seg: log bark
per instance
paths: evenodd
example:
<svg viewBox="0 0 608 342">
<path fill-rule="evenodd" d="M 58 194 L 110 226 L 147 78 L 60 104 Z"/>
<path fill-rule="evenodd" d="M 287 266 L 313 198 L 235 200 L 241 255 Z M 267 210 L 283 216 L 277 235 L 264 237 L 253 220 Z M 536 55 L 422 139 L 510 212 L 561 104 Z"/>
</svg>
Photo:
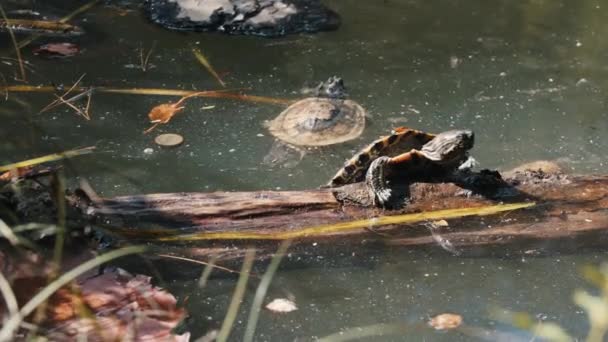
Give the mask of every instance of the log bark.
<svg viewBox="0 0 608 342">
<path fill-rule="evenodd" d="M 481 207 L 500 203 L 535 202 L 533 207 L 487 216 L 456 217 L 440 223 L 421 222 L 406 225 L 394 224 L 368 229 L 348 230 L 301 238 L 297 242 L 309 244 L 313 241 L 334 252 L 342 248 L 353 251 L 372 242 L 410 248 L 438 246 L 454 254 L 508 254 L 514 252 L 529 254 L 576 249 L 580 247 L 603 247 L 608 239 L 608 176 L 574 176 L 526 171 L 516 173 L 503 180 L 496 172 L 483 172 L 456 184 L 438 182 L 406 184 L 412 201 L 402 209 L 388 211 L 376 208 L 338 201 L 335 195 L 364 191 L 360 183 L 346 190 L 324 189 L 301 191 L 273 191 L 152 194 L 101 199 L 83 207 L 89 218 L 114 228 L 121 227 L 120 233 L 136 239 L 155 238 L 176 232 L 192 234 L 193 239 L 201 239 L 201 246 L 214 246 L 218 248 L 240 244 L 262 246 L 268 245 L 267 239 L 252 237 L 246 240 L 207 239 L 214 233 L 223 232 L 253 233 L 271 236 L 300 230 L 307 227 L 365 219 L 381 216 L 449 209 Z"/>
</svg>

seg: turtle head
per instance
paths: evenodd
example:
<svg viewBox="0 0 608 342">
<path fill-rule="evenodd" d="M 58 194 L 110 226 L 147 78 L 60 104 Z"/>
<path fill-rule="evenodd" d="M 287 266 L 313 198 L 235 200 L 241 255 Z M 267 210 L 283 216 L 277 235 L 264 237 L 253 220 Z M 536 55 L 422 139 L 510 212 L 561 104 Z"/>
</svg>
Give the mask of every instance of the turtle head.
<svg viewBox="0 0 608 342">
<path fill-rule="evenodd" d="M 464 161 L 468 155 L 467 152 L 474 146 L 474 133 L 470 130 L 452 130 L 438 134 L 434 139 L 424 145 L 421 152 L 428 158 L 431 160 L 441 164 L 455 164 Z"/>
<path fill-rule="evenodd" d="M 342 78 L 336 76 L 332 76 L 326 81 L 319 84 L 316 89 L 316 97 L 322 97 L 338 99 L 343 99 L 347 97 L 346 90 L 344 83 Z"/>
</svg>

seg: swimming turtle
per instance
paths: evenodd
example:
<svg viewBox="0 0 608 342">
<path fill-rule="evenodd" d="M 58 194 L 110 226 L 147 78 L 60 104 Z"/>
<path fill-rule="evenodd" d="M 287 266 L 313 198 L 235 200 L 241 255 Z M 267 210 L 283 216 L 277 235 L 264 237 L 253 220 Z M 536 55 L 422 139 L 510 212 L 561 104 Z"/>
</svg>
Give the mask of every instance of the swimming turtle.
<svg viewBox="0 0 608 342">
<path fill-rule="evenodd" d="M 375 205 L 386 208 L 394 206 L 396 202 L 403 202 L 403 199 L 392 199 L 391 177 L 398 177 L 402 181 L 413 180 L 420 176 L 441 175 L 447 175 L 458 169 L 464 169 L 471 168 L 475 163 L 474 159 L 467 154 L 474 144 L 474 133 L 469 130 L 452 130 L 435 135 L 411 129 L 401 127 L 394 130 L 391 135 L 379 139 L 373 142 L 349 160 L 328 183 L 327 187 L 336 187 L 365 180 L 370 195 Z"/>
<path fill-rule="evenodd" d="M 273 120 L 265 124 L 270 133 L 293 150 L 299 151 L 301 160 L 305 152 L 298 147 L 316 147 L 342 143 L 356 138 L 361 135 L 365 127 L 365 120 L 366 112 L 359 104 L 354 101 L 347 99 L 343 79 L 334 76 L 319 84 L 315 89 L 314 96 L 293 103 Z M 274 164 L 281 159 L 280 152 L 285 149 L 279 144 L 275 144 L 271 152 L 265 159 L 265 163 Z"/>
</svg>

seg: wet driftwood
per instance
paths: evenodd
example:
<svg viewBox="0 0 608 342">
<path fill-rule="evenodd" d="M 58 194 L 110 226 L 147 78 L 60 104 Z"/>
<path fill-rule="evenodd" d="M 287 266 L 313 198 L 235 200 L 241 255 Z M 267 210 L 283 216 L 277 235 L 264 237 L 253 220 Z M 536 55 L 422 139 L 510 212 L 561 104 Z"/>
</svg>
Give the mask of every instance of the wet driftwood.
<svg viewBox="0 0 608 342">
<path fill-rule="evenodd" d="M 574 176 L 528 171 L 516 173 L 503 180 L 495 171 L 475 174 L 457 185 L 452 183 L 417 183 L 409 186 L 412 202 L 402 210 L 387 211 L 368 206 L 356 205 L 336 200 L 336 190 L 326 189 L 302 191 L 275 191 L 155 194 L 99 199 L 96 203 L 83 206 L 90 219 L 110 227 L 121 227 L 121 233 L 134 237 L 162 236 L 168 232 L 194 233 L 191 237 L 206 246 L 249 244 L 265 245 L 266 238 L 315 226 L 389 215 L 459 208 L 479 207 L 501 203 L 528 202 L 537 203 L 533 207 L 486 216 L 474 216 L 455 218 L 440 222 L 421 222 L 405 225 L 388 225 L 364 229 L 335 232 L 321 236 L 316 235 L 295 239 L 308 245 L 313 241 L 333 249 L 344 248 L 355 251 L 353 246 L 378 242 L 395 246 L 421 247 L 438 245 L 455 254 L 480 251 L 503 254 L 511 251 L 532 254 L 549 250 L 559 250 L 603 246 L 608 240 L 608 176 Z M 251 237 L 245 241 L 237 239 L 227 241 L 226 237 L 209 239 L 214 233 L 230 232 L 266 234 L 264 238 Z M 361 185 L 355 185 L 348 194 L 361 190 Z"/>
</svg>

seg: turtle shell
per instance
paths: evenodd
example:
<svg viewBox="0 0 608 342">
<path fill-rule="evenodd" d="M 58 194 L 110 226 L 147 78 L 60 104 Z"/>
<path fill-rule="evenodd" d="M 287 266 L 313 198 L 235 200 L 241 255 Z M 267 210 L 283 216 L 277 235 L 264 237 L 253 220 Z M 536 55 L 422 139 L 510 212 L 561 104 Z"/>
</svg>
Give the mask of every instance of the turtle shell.
<svg viewBox="0 0 608 342">
<path fill-rule="evenodd" d="M 266 124 L 271 134 L 282 141 L 299 146 L 322 146 L 340 143 L 354 139 L 361 135 L 365 127 L 365 110 L 358 104 L 351 100 L 336 99 L 317 97 L 312 97 L 298 101 L 287 108 L 276 118 Z"/>
<path fill-rule="evenodd" d="M 329 187 L 336 187 L 352 183 L 359 182 L 365 179 L 366 172 L 373 161 L 381 156 L 393 157 L 410 151 L 413 149 L 418 150 L 422 148 L 425 144 L 434 139 L 435 135 L 405 127 L 400 127 L 393 130 L 391 135 L 381 137 L 368 145 L 346 162 L 326 186 Z"/>
</svg>

